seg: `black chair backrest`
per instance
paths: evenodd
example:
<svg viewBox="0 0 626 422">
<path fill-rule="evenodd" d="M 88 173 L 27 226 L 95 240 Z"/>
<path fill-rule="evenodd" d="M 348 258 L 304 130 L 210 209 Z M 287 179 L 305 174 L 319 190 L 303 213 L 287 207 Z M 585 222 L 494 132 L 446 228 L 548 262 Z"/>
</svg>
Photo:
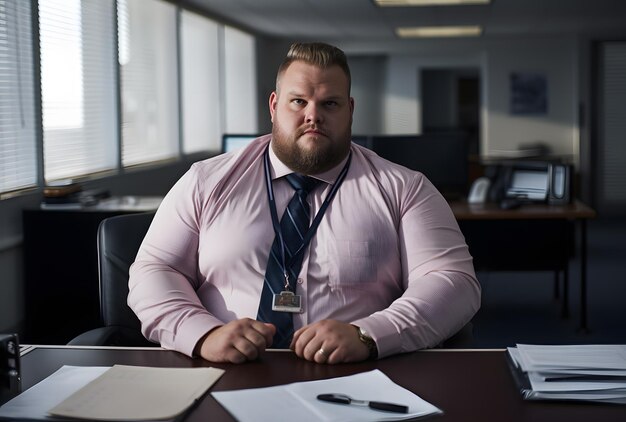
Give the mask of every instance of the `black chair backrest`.
<svg viewBox="0 0 626 422">
<path fill-rule="evenodd" d="M 149 213 L 126 214 L 107 218 L 101 222 L 98 231 L 98 249 L 100 288 L 100 302 L 101 316 L 105 326 L 120 326 L 129 328 L 140 333 L 140 323 L 136 315 L 127 305 L 129 270 L 130 265 L 134 262 L 139 248 L 154 216 L 154 212 Z"/>
</svg>

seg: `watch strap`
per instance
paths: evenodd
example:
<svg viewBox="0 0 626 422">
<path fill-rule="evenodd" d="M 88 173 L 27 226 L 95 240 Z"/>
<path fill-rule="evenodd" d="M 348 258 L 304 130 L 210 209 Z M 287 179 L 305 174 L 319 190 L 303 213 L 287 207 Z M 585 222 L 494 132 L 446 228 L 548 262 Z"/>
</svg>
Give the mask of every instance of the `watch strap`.
<svg viewBox="0 0 626 422">
<path fill-rule="evenodd" d="M 368 359 L 373 360 L 377 359 L 378 355 L 378 349 L 376 343 L 373 338 L 368 335 L 367 332 L 360 327 L 354 326 L 356 328 L 359 340 L 367 346 L 369 352 Z"/>
</svg>

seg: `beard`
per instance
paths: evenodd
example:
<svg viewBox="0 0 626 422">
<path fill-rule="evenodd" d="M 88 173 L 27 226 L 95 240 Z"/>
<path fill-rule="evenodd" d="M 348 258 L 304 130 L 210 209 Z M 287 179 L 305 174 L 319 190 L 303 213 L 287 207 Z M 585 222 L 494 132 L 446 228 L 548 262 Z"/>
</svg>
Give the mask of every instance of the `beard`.
<svg viewBox="0 0 626 422">
<path fill-rule="evenodd" d="M 321 129 L 314 125 L 303 125 L 291 134 L 285 132 L 278 123 L 274 123 L 272 130 L 273 138 L 272 142 L 273 150 L 277 157 L 292 170 L 298 173 L 306 175 L 318 174 L 330 170 L 341 162 L 349 153 L 351 141 L 351 131 L 349 126 L 345 131 L 336 137 L 330 137 L 330 135 L 309 135 L 304 133 L 311 128 Z M 312 137 L 315 139 L 303 139 L 306 137 Z"/>
</svg>

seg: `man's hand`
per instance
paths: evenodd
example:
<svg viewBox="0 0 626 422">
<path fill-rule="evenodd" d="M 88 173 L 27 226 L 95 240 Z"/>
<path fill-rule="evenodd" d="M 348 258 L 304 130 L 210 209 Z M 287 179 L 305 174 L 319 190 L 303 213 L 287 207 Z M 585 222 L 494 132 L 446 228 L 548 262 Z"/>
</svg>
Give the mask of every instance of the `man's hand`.
<svg viewBox="0 0 626 422">
<path fill-rule="evenodd" d="M 213 362 L 234 363 L 242 363 L 246 361 L 257 359 L 261 352 L 271 345 L 276 330 L 274 325 L 246 318 L 235 320 L 214 329 L 198 341 L 193 353 Z"/>
<path fill-rule="evenodd" d="M 333 320 L 323 320 L 301 328 L 295 332 L 290 348 L 295 351 L 296 355 L 307 360 L 319 363 L 326 363 L 333 364 L 337 363 L 362 361 L 368 358 L 369 354 L 367 346 L 359 340 L 358 333 L 354 326 L 350 324 Z"/>
</svg>

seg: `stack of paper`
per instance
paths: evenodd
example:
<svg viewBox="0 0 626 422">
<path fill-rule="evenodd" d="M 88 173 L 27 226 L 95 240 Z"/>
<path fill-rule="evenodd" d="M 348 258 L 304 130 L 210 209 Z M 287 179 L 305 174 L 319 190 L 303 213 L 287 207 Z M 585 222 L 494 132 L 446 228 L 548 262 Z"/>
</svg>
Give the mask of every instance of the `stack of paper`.
<svg viewBox="0 0 626 422">
<path fill-rule="evenodd" d="M 626 404 L 626 345 L 568 345 L 558 346 L 518 344 L 516 348 L 508 348 L 513 374 L 525 399 L 554 400 L 574 400 Z"/>
</svg>

